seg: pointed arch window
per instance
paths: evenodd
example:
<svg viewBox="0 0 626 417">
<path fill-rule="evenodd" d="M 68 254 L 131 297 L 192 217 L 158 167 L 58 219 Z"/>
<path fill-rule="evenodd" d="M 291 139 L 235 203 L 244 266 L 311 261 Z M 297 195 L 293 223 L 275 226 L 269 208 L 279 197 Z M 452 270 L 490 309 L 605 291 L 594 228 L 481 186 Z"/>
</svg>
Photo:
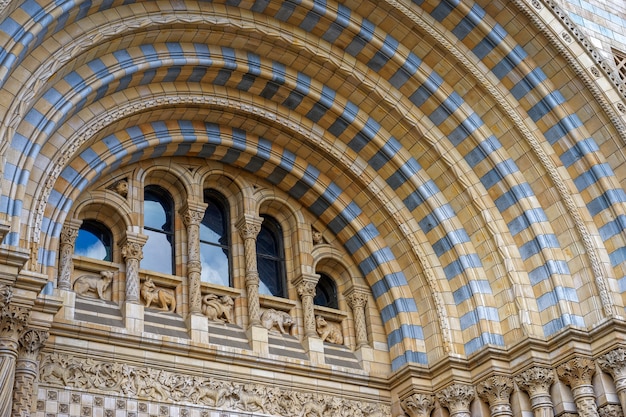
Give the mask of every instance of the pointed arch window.
<svg viewBox="0 0 626 417">
<path fill-rule="evenodd" d="M 279 223 L 271 217 L 267 216 L 261 216 L 264 218 L 257 240 L 257 266 L 259 274 L 260 284 L 259 290 L 260 294 L 266 294 L 286 298 L 285 267 L 284 251 L 282 235 L 282 231 Z"/>
<path fill-rule="evenodd" d="M 316 293 L 314 297 L 314 304 L 319 306 L 332 308 L 334 309 L 338 309 L 338 305 L 337 288 L 335 283 L 333 279 L 327 275 L 319 272 L 320 277 L 316 286 Z"/>
<path fill-rule="evenodd" d="M 75 255 L 82 256 L 105 261 L 112 261 L 112 244 L 113 240 L 111 231 L 105 225 L 98 221 L 94 220 L 84 220 L 78 232 L 75 244 Z"/>
<path fill-rule="evenodd" d="M 230 271 L 230 251 L 227 204 L 224 198 L 219 194 L 212 190 L 205 190 L 204 196 L 204 200 L 207 205 L 203 219 L 200 226 L 200 252 L 202 267 L 201 281 L 226 286 L 231 286 Z"/>
<path fill-rule="evenodd" d="M 152 185 L 144 188 L 144 233 L 148 236 L 148 240 L 144 246 L 143 251 L 143 258 L 141 261 L 141 268 L 167 274 L 174 274 L 174 268 L 174 205 L 173 200 L 169 193 L 161 187 Z"/>
</svg>

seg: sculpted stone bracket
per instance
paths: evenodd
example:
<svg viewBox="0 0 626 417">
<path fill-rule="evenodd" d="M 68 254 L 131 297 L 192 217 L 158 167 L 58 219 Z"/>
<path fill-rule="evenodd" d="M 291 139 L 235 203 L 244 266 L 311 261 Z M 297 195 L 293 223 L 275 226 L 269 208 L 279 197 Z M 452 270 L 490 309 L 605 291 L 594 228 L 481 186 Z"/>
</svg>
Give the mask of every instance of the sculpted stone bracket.
<svg viewBox="0 0 626 417">
<path fill-rule="evenodd" d="M 57 353 L 44 352 L 40 357 L 40 385 L 81 390 L 91 392 L 102 392 L 151 401 L 188 403 L 195 406 L 205 406 L 228 410 L 250 412 L 260 412 L 271 415 L 288 417 L 305 416 L 331 417 L 341 415 L 360 417 L 391 417 L 391 406 L 387 404 L 348 399 L 330 395 L 286 389 L 273 384 L 243 383 L 221 380 L 215 378 L 131 365 L 124 363 L 97 360 L 91 357 L 85 358 Z"/>
</svg>

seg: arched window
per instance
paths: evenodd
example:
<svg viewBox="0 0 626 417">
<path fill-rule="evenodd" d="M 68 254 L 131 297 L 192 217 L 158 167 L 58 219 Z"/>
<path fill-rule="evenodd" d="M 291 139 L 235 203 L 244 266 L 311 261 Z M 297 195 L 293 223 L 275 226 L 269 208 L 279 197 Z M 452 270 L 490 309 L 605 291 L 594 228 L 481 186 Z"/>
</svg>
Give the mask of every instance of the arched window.
<svg viewBox="0 0 626 417">
<path fill-rule="evenodd" d="M 144 190 L 144 233 L 148 236 L 148 240 L 144 246 L 143 251 L 143 257 L 140 268 L 168 274 L 174 274 L 174 231 L 173 218 L 174 206 L 173 201 L 169 193 L 159 186 L 147 186 Z"/>
<path fill-rule="evenodd" d="M 325 274 L 319 273 L 320 277 L 316 287 L 316 293 L 314 299 L 314 304 L 319 306 L 333 308 L 338 310 L 338 306 L 337 289 L 334 280 Z"/>
<path fill-rule="evenodd" d="M 202 267 L 202 271 L 201 280 L 207 282 L 225 286 L 231 285 L 230 278 L 229 232 L 226 203 L 222 196 L 211 190 L 205 190 L 204 197 L 204 201 L 208 204 L 202 221 L 200 227 L 200 251 Z"/>
<path fill-rule="evenodd" d="M 84 220 L 78 232 L 75 244 L 75 255 L 82 256 L 107 261 L 112 261 L 112 244 L 113 240 L 111 232 L 105 225 L 98 221 L 94 220 Z"/>
<path fill-rule="evenodd" d="M 259 290 L 260 294 L 267 294 L 285 298 L 287 296 L 286 292 L 284 258 L 284 252 L 281 228 L 278 222 L 274 219 L 268 216 L 262 216 L 264 219 L 257 240 L 257 265 L 259 274 L 260 284 Z"/>
</svg>

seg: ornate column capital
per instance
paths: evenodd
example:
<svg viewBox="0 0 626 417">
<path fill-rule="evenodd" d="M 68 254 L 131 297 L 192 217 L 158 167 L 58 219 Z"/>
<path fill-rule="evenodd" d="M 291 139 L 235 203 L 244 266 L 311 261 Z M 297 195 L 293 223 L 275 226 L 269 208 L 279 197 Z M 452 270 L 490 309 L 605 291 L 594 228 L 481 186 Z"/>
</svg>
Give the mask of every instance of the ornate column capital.
<svg viewBox="0 0 626 417">
<path fill-rule="evenodd" d="M 237 229 L 244 240 L 251 239 L 255 239 L 260 231 L 263 220 L 263 218 L 250 215 L 244 215 L 236 224 Z"/>
<path fill-rule="evenodd" d="M 353 310 L 357 308 L 364 308 L 367 303 L 369 294 L 364 291 L 354 291 L 346 294 L 346 300 L 348 304 Z"/>
<path fill-rule="evenodd" d="M 207 204 L 202 202 L 192 201 L 188 201 L 180 210 L 179 212 L 181 215 L 183 222 L 187 227 L 190 225 L 199 225 L 203 219 Z"/>
<path fill-rule="evenodd" d="M 141 260 L 143 257 L 143 247 L 147 241 L 148 237 L 144 235 L 140 234 L 133 234 L 127 233 L 124 239 L 121 240 L 119 244 L 123 258 L 126 259 L 134 259 Z"/>
<path fill-rule="evenodd" d="M 301 273 L 298 277 L 292 280 L 292 282 L 296 288 L 297 292 L 300 297 L 307 296 L 315 296 L 316 287 L 320 277 L 318 274 Z"/>
<path fill-rule="evenodd" d="M 437 398 L 440 403 L 449 410 L 451 416 L 458 415 L 465 415 L 469 416 L 469 407 L 471 402 L 475 397 L 475 390 L 473 386 L 459 383 L 455 383 L 441 390 L 437 394 Z"/>
<path fill-rule="evenodd" d="M 83 222 L 82 220 L 75 219 L 71 219 L 68 221 L 66 221 L 61 230 L 60 239 L 60 243 L 70 245 L 74 247 L 76 237 L 77 237 L 79 229 Z"/>
<path fill-rule="evenodd" d="M 0 310 L 4 309 L 7 305 L 8 306 L 11 301 L 13 295 L 12 288 L 12 287 L 6 284 L 4 284 L 0 283 Z"/>
<path fill-rule="evenodd" d="M 558 377 L 564 382 L 572 388 L 576 388 L 582 385 L 591 385 L 591 379 L 595 372 L 595 368 L 594 363 L 591 359 L 579 356 L 577 356 L 567 362 L 560 365 L 556 369 Z"/>
<path fill-rule="evenodd" d="M 554 371 L 549 368 L 543 368 L 539 366 L 534 367 L 526 370 L 515 377 L 515 381 L 520 388 L 526 391 L 531 398 L 537 395 L 550 394 L 550 388 L 554 382 Z"/>
<path fill-rule="evenodd" d="M 2 309 L 0 313 L 0 339 L 8 339 L 15 342 L 17 345 L 18 338 L 28 322 L 30 312 L 29 308 L 19 305 L 9 304 Z"/>
<path fill-rule="evenodd" d="M 597 362 L 602 370 L 611 374 L 615 379 L 622 378 L 626 378 L 626 349 L 621 348 L 617 348 L 609 352 L 604 355 L 597 358 Z"/>
<path fill-rule="evenodd" d="M 431 394 L 415 393 L 406 398 L 401 402 L 401 406 L 405 413 L 412 417 L 428 417 L 434 408 L 435 406 L 435 396 Z"/>
<path fill-rule="evenodd" d="M 509 377 L 499 375 L 495 375 L 480 382 L 477 386 L 477 393 L 480 398 L 488 403 L 491 409 L 491 416 L 504 415 L 508 415 L 512 416 L 512 412 L 510 402 L 510 396 L 513 390 L 513 379 Z"/>
<path fill-rule="evenodd" d="M 28 327 L 21 335 L 19 339 L 19 350 L 20 356 L 23 356 L 32 358 L 36 357 L 39 351 L 45 344 L 49 336 L 49 330 L 29 328 Z"/>
</svg>

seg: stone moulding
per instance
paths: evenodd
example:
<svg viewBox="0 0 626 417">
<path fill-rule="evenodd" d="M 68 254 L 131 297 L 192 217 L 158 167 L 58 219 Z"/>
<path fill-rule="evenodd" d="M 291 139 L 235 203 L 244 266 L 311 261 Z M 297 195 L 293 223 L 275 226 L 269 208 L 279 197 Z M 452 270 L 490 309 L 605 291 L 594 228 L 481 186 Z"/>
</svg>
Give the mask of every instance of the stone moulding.
<svg viewBox="0 0 626 417">
<path fill-rule="evenodd" d="M 166 370 L 132 365 L 118 362 L 97 360 L 92 358 L 83 358 L 72 355 L 45 352 L 40 355 L 40 386 L 61 387 L 93 393 L 103 392 L 142 400 L 210 407 L 226 410 L 252 412 L 289 417 L 312 415 L 328 417 L 342 416 L 349 417 L 392 417 L 390 404 L 351 400 L 331 395 L 285 389 L 275 385 L 255 383 L 241 383 L 197 375 L 170 372 Z"/>
</svg>

